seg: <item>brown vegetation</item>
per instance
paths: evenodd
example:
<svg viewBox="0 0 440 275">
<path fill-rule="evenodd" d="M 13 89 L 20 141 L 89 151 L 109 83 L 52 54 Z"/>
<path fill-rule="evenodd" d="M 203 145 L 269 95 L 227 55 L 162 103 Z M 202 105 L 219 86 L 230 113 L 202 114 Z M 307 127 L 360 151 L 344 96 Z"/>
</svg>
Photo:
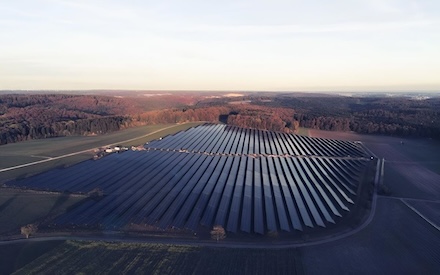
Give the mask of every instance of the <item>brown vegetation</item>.
<svg viewBox="0 0 440 275">
<path fill-rule="evenodd" d="M 354 131 L 360 133 L 440 138 L 440 99 L 416 100 L 405 98 L 366 98 L 326 96 L 311 97 L 286 95 L 246 96 L 239 98 L 206 98 L 182 94 L 167 94 L 162 96 L 134 97 L 117 97 L 82 95 L 0 95 L 0 144 L 3 144 L 32 139 L 74 135 L 92 135 L 103 134 L 134 126 L 164 123 L 176 123 L 200 121 L 215 122 L 219 121 L 235 126 L 293 133 L 300 127 L 334 131 Z M 231 102 L 246 102 L 246 104 L 227 104 Z"/>
<path fill-rule="evenodd" d="M 224 228 L 220 225 L 215 225 L 210 233 L 211 234 L 211 238 L 217 241 L 222 240 L 226 238 L 226 233 Z"/>
<path fill-rule="evenodd" d="M 29 224 L 25 226 L 22 226 L 21 229 L 21 234 L 25 236 L 27 238 L 29 238 L 29 236 L 36 233 L 38 229 L 38 226 L 35 224 Z"/>
</svg>

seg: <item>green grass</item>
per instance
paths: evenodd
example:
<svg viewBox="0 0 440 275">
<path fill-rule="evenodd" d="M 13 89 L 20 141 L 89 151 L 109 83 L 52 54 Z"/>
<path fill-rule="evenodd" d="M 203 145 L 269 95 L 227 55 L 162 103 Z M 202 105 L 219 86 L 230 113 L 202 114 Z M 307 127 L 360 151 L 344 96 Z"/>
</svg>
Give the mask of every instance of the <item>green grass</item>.
<svg viewBox="0 0 440 275">
<path fill-rule="evenodd" d="M 299 128 L 298 129 L 298 130 L 296 134 L 303 136 L 309 136 L 309 130 L 310 129 L 301 127 Z"/>
<path fill-rule="evenodd" d="M 91 153 L 85 153 L 71 156 L 38 164 L 20 168 L 18 169 L 0 172 L 0 183 L 4 183 L 10 180 L 27 177 L 33 175 L 59 167 L 64 167 L 76 164 L 76 163 L 90 159 L 94 155 Z"/>
<path fill-rule="evenodd" d="M 11 144 L 3 145 L 0 148 L 0 169 L 37 161 L 50 157 L 55 157 L 67 154 L 81 151 L 100 147 L 111 144 L 117 144 L 126 146 L 139 145 L 151 140 L 181 131 L 202 124 L 202 122 L 196 122 L 184 124 L 165 124 L 145 126 L 138 127 L 99 136 L 85 136 L 65 137 L 34 140 Z M 94 155 L 90 152 L 51 161 L 39 164 L 8 171 L 0 172 L 0 183 L 17 178 L 24 177 L 43 172 L 57 167 L 74 164 L 89 159 Z M 150 135 L 148 134 L 170 126 L 174 127 L 166 129 Z"/>
<path fill-rule="evenodd" d="M 128 129 L 103 135 L 93 136 L 77 136 L 53 138 L 26 141 L 17 143 L 2 145 L 0 152 L 0 169 L 16 165 L 43 159 L 46 157 L 54 157 L 62 155 L 104 146 L 109 144 L 113 144 L 143 136 L 166 127 L 175 125 L 176 126 L 156 134 L 159 136 L 163 136 L 201 124 L 201 123 L 177 124 L 166 124 L 143 126 Z M 140 145 L 135 141 L 131 141 L 121 145 Z M 140 138 L 139 140 L 151 140 L 153 137 Z"/>
<path fill-rule="evenodd" d="M 177 132 L 186 130 L 192 127 L 194 127 L 203 124 L 202 122 L 194 122 L 190 123 L 177 125 L 175 127 L 168 129 L 166 129 L 157 133 L 144 137 L 139 138 L 128 142 L 122 143 L 121 145 L 127 146 L 144 144 L 145 143 L 158 138 L 163 137 L 167 135 L 171 135 L 177 133 Z"/>
<path fill-rule="evenodd" d="M 292 274 L 301 273 L 302 269 L 300 256 L 296 249 L 274 249 L 270 250 L 260 249 L 240 249 L 212 248 L 178 245 L 116 243 L 68 241 L 57 247 L 18 271 L 17 274 L 37 274 L 41 273 L 56 274 L 70 274 L 74 273 L 93 274 L 216 274 Z"/>
<path fill-rule="evenodd" d="M 84 199 L 84 197 L 75 196 L 71 196 L 60 194 L 39 193 L 29 190 L 17 190 L 6 188 L 0 188 L 0 234 L 7 233 L 20 234 L 20 227 L 27 224 L 32 223 L 50 215 L 57 215 L 65 212 L 67 208 Z"/>
</svg>

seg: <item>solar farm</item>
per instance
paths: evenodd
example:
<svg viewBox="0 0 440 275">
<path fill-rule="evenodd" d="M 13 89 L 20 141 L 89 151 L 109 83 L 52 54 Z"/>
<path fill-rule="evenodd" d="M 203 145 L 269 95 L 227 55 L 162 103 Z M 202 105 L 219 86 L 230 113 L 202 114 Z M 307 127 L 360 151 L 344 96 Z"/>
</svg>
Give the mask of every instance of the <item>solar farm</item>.
<svg viewBox="0 0 440 275">
<path fill-rule="evenodd" d="M 222 225 L 228 232 L 265 234 L 272 231 L 285 232 L 299 232 L 315 228 L 325 228 L 342 221 L 355 206 L 355 202 L 371 160 L 361 143 L 328 139 L 307 137 L 284 133 L 234 127 L 218 124 L 205 124 L 145 144 L 145 150 L 111 154 L 99 160 L 89 160 L 64 169 L 56 169 L 8 184 L 32 189 L 79 193 L 87 193 L 97 188 L 104 192 L 104 196 L 98 200 L 89 200 L 54 220 L 56 225 L 76 225 L 97 226 L 108 229 L 117 230 L 131 224 L 152 226 L 159 229 L 183 229 L 197 232 L 201 228 L 211 229 L 213 225 Z"/>
</svg>

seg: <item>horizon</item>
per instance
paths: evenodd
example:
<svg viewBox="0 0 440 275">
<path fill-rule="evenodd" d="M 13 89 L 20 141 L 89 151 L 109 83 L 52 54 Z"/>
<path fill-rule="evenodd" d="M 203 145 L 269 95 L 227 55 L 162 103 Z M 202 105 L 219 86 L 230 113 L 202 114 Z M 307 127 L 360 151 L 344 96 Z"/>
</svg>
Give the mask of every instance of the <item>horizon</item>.
<svg viewBox="0 0 440 275">
<path fill-rule="evenodd" d="M 130 92 L 139 93 L 143 92 L 152 93 L 156 92 L 165 93 L 275 93 L 299 93 L 312 94 L 316 93 L 331 94 L 336 94 L 340 93 L 342 94 L 351 93 L 355 94 L 372 93 L 372 94 L 379 93 L 404 94 L 405 93 L 440 94 L 440 90 L 237 90 L 239 89 L 231 90 L 217 90 L 213 89 L 209 90 L 202 90 L 190 89 L 186 90 L 158 89 L 112 89 L 98 88 L 96 89 L 0 89 L 0 93 L 17 92 L 23 93 L 44 92 L 114 92 Z"/>
<path fill-rule="evenodd" d="M 440 55 L 438 51 L 440 47 L 440 3 L 432 1 L 377 1 L 330 3 L 321 0 L 305 3 L 292 3 L 288 1 L 274 1 L 268 4 L 264 1 L 226 1 L 219 3 L 208 3 L 198 0 L 183 3 L 176 1 L 122 3 L 118 1 L 25 0 L 0 3 L 0 90 L 73 90 L 77 91 L 92 90 L 234 91 L 295 92 L 440 92 Z"/>
</svg>

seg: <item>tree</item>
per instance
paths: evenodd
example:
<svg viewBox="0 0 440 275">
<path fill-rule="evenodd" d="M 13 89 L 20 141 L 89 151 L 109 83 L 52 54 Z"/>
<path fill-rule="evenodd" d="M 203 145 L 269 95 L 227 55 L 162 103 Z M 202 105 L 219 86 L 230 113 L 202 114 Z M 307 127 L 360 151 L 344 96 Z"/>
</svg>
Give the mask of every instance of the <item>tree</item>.
<svg viewBox="0 0 440 275">
<path fill-rule="evenodd" d="M 25 235 L 26 239 L 27 237 L 28 239 L 31 234 L 35 234 L 37 232 L 38 228 L 36 224 L 28 224 L 28 225 L 21 227 L 21 234 Z"/>
<path fill-rule="evenodd" d="M 226 233 L 224 228 L 220 225 L 215 225 L 210 233 L 211 233 L 211 238 L 217 241 L 222 240 L 226 238 Z"/>
</svg>

